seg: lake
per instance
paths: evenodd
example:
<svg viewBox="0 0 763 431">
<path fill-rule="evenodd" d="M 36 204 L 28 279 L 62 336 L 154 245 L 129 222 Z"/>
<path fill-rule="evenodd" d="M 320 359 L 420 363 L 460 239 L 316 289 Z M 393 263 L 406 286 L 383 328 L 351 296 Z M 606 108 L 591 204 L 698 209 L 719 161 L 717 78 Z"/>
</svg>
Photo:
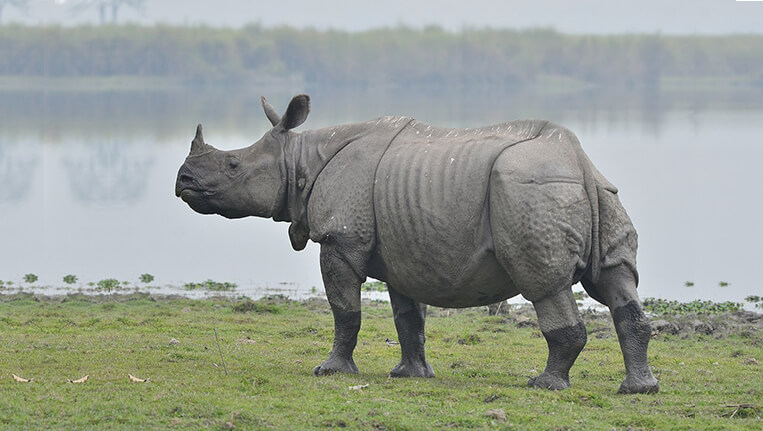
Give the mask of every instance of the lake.
<svg viewBox="0 0 763 431">
<path fill-rule="evenodd" d="M 282 112 L 293 93 L 306 90 L 297 86 L 276 91 L 265 88 L 151 92 L 0 92 L 0 279 L 22 286 L 24 273 L 39 275 L 35 290 L 45 291 L 63 285 L 63 275 L 77 274 L 76 288 L 111 277 L 138 285 L 139 274 L 150 273 L 159 287 L 209 279 L 239 283 L 240 294 L 277 288 L 290 295 L 322 289 L 316 244 L 299 253 L 291 250 L 286 224 L 255 218 L 233 220 L 196 214 L 174 195 L 175 176 L 186 155 L 197 123 L 203 123 L 206 141 L 222 149 L 240 148 L 255 141 L 270 128 L 258 101 L 262 93 Z M 763 229 L 760 224 L 763 147 L 763 98 L 761 93 L 668 95 L 652 94 L 534 94 L 505 92 L 344 90 L 306 89 L 312 95 L 312 113 L 300 130 L 371 119 L 383 115 L 409 115 L 438 126 L 473 127 L 522 118 L 546 118 L 574 130 L 594 164 L 620 189 L 620 196 L 639 233 L 640 296 L 684 300 L 743 301 L 744 296 L 763 293 L 756 269 L 763 261 Z"/>
</svg>

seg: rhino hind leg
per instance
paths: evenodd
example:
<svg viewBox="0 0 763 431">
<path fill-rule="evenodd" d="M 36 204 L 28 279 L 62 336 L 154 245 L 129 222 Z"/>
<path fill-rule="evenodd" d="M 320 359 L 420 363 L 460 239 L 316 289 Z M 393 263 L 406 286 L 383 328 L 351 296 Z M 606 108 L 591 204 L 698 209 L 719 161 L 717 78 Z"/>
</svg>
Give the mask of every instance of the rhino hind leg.
<svg viewBox="0 0 763 431">
<path fill-rule="evenodd" d="M 549 351 L 546 368 L 540 375 L 529 380 L 528 385 L 545 389 L 558 390 L 570 387 L 569 376 L 569 371 L 587 341 L 586 329 L 577 307 L 574 297 L 570 288 L 565 288 L 558 292 L 533 302 L 538 318 L 540 328 L 547 342 Z"/>
<path fill-rule="evenodd" d="M 390 371 L 390 377 L 434 377 L 434 372 L 432 368 L 427 362 L 425 356 L 425 327 L 426 305 L 414 301 L 410 298 L 398 292 L 388 285 L 389 294 L 394 316 L 394 320 L 397 331 L 401 349 L 401 362 Z"/>
<path fill-rule="evenodd" d="M 636 283 L 634 274 L 627 266 L 621 264 L 614 267 L 603 269 L 597 284 L 597 289 L 605 298 L 614 322 L 625 364 L 626 376 L 619 389 L 618 393 L 656 393 L 659 389 L 658 381 L 653 375 L 648 363 L 647 350 L 651 334 L 649 322 L 643 312 L 636 290 Z"/>
<path fill-rule="evenodd" d="M 334 317 L 335 335 L 332 351 L 327 359 L 313 370 L 313 374 L 317 376 L 330 375 L 336 373 L 358 373 L 358 369 L 353 360 L 353 352 L 357 342 L 357 336 L 361 325 L 360 288 L 362 281 L 354 267 L 352 258 L 333 245 L 322 244 L 320 256 L 321 268 L 327 296 Z"/>
</svg>

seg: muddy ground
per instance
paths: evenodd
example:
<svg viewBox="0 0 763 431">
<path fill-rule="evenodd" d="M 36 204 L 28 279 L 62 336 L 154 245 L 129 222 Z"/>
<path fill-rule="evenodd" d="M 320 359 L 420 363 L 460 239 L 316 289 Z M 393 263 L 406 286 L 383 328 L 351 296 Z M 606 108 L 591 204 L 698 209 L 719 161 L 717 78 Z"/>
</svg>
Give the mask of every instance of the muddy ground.
<svg viewBox="0 0 763 431">
<path fill-rule="evenodd" d="M 721 338 L 733 335 L 737 335 L 753 339 L 760 343 L 763 336 L 763 314 L 750 311 L 741 310 L 716 314 L 708 313 L 700 313 L 647 315 L 650 321 L 653 337 L 674 336 L 685 338 L 701 335 Z M 531 305 L 508 306 L 502 306 L 499 310 L 494 307 L 485 311 L 490 314 L 500 316 L 508 322 L 520 327 L 537 327 L 537 318 Z M 616 336 L 609 312 L 590 309 L 580 310 L 583 317 L 590 336 L 604 338 Z"/>
</svg>

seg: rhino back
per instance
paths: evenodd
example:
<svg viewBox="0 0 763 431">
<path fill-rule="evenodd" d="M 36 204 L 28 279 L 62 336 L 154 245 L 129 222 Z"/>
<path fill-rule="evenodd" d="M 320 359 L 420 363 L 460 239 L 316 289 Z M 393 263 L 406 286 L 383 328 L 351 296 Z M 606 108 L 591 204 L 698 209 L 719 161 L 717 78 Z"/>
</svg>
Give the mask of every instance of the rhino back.
<svg viewBox="0 0 763 431">
<path fill-rule="evenodd" d="M 486 205 L 492 166 L 497 156 L 512 145 L 538 136 L 546 122 L 529 120 L 513 122 L 477 129 L 442 129 L 415 122 L 403 131 L 390 146 L 382 158 L 377 172 L 374 193 L 374 207 L 378 242 L 377 249 L 386 267 L 386 278 L 399 290 L 420 301 L 436 305 L 469 306 L 509 297 L 517 293 L 494 255 Z M 473 289 L 479 289 L 476 296 Z"/>
</svg>

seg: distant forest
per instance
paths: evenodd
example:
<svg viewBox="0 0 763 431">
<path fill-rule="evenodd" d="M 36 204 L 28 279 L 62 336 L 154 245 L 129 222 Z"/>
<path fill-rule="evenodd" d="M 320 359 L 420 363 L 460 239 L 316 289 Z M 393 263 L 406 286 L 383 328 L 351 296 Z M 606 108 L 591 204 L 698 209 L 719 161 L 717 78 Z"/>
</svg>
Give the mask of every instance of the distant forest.
<svg viewBox="0 0 763 431">
<path fill-rule="evenodd" d="M 622 88 L 655 89 L 670 83 L 696 81 L 711 85 L 716 82 L 744 86 L 763 87 L 763 36 L 568 35 L 545 29 L 517 31 L 489 29 L 477 29 L 451 33 L 434 26 L 419 30 L 404 27 L 374 30 L 357 33 L 288 28 L 268 28 L 252 25 L 239 29 L 158 26 L 152 27 L 129 26 L 33 27 L 12 25 L 0 27 L 0 76 L 70 77 L 105 77 L 120 76 L 173 78 L 187 84 L 237 84 L 255 80 L 297 79 L 309 85 L 423 87 L 441 88 L 447 86 L 497 88 L 547 84 L 563 87 L 605 86 Z"/>
</svg>

